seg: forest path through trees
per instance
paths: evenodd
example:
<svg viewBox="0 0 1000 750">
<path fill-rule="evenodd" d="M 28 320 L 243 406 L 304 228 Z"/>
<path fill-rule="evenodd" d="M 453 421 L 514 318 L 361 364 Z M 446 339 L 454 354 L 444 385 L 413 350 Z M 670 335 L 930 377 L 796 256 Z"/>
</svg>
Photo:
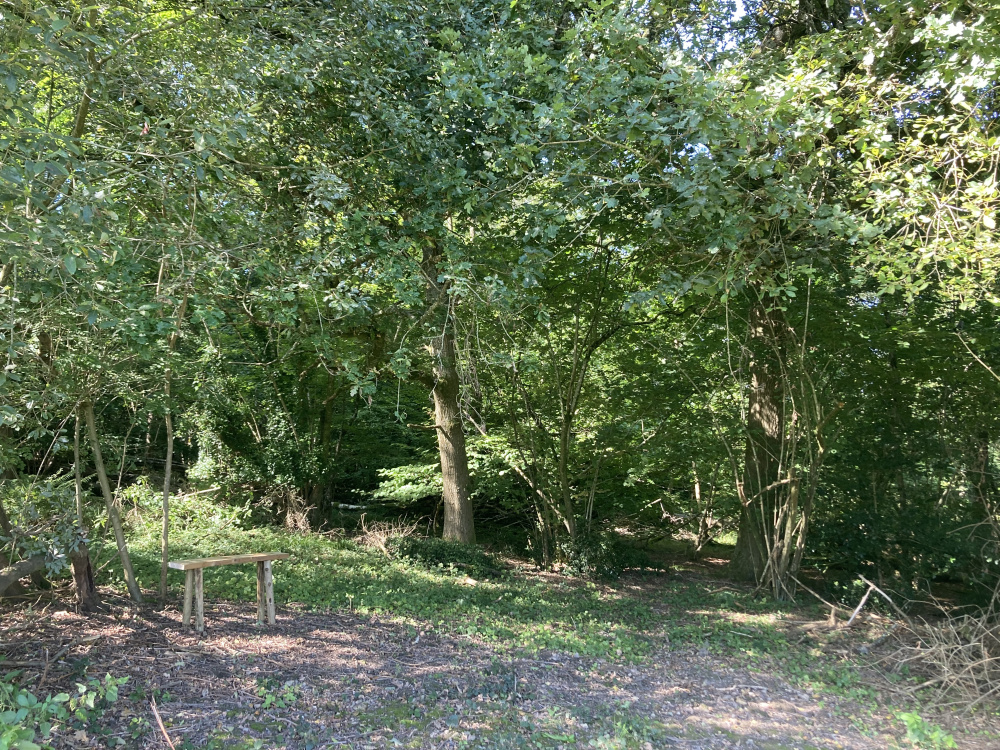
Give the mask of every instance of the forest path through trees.
<svg viewBox="0 0 1000 750">
<path fill-rule="evenodd" d="M 839 677 L 846 689 L 839 695 L 794 677 L 794 667 L 778 666 L 783 654 L 727 647 L 727 641 L 753 637 L 751 628 L 722 631 L 712 619 L 721 613 L 689 611 L 687 618 L 649 636 L 657 644 L 642 659 L 597 658 L 556 651 L 518 653 L 468 637 L 441 634 L 428 626 L 350 612 L 315 613 L 293 606 L 279 612 L 277 628 L 261 630 L 252 625 L 253 604 L 209 601 L 206 613 L 209 631 L 203 640 L 182 628 L 176 606 L 159 612 L 152 604 L 84 618 L 68 611 L 6 611 L 0 649 L 11 663 L 47 676 L 36 692 L 72 691 L 86 677 L 129 676 L 119 699 L 98 722 L 105 736 L 64 730 L 54 748 L 104 747 L 116 739 L 137 750 L 165 747 L 149 704 L 153 697 L 175 746 L 224 750 L 406 747 L 419 748 L 699 748 L 767 748 L 771 750 L 858 750 L 908 747 L 895 713 L 846 671 Z M 624 585 L 653 600 L 668 576 L 648 576 Z M 955 732 L 959 748 L 990 748 L 989 740 Z M 801 640 L 786 650 L 819 655 Z M 69 645 L 58 663 L 43 664 Z M 813 668 L 832 669 L 816 658 Z"/>
</svg>

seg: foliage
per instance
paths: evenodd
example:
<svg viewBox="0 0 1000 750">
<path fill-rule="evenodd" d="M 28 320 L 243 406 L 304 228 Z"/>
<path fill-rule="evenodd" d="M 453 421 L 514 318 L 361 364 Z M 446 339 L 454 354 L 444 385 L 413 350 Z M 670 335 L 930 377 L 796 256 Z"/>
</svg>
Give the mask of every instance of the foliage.
<svg viewBox="0 0 1000 750">
<path fill-rule="evenodd" d="M 84 725 L 98 718 L 109 706 L 117 701 L 119 690 L 127 681 L 128 677 L 114 678 L 109 674 L 102 680 L 91 678 L 85 683 L 78 683 L 75 695 L 61 693 L 40 699 L 30 692 L 14 684 L 20 672 L 9 672 L 0 681 L 0 750 L 39 750 L 40 746 L 35 740 L 46 741 L 54 731 L 79 723 Z"/>
<path fill-rule="evenodd" d="M 206 491 L 183 492 L 170 496 L 171 519 L 179 525 L 214 529 L 223 534 L 228 530 L 246 528 L 251 511 L 248 503 L 240 505 L 230 501 L 218 499 L 219 491 L 210 488 Z M 162 491 L 152 487 L 146 477 L 140 477 L 137 481 L 120 490 L 116 496 L 128 514 L 137 518 L 137 523 L 153 523 L 162 512 Z"/>
<path fill-rule="evenodd" d="M 619 578 L 626 569 L 642 569 L 654 567 L 648 555 L 625 541 L 615 533 L 606 531 L 578 536 L 574 539 L 564 541 L 559 548 L 564 563 L 565 570 L 569 575 L 609 579 Z"/>
<path fill-rule="evenodd" d="M 505 567 L 502 562 L 479 547 L 433 537 L 411 536 L 396 536 L 388 541 L 387 548 L 390 554 L 397 559 L 405 559 L 428 569 L 456 569 L 474 577 L 494 577 Z"/>
<path fill-rule="evenodd" d="M 425 498 L 439 496 L 442 491 L 442 482 L 439 463 L 414 464 L 379 470 L 380 484 L 372 494 L 372 499 L 386 500 L 400 506 L 404 506 Z"/>
<path fill-rule="evenodd" d="M 917 713 L 902 712 L 897 715 L 906 727 L 908 740 L 917 748 L 925 748 L 929 750 L 945 750 L 958 747 L 952 735 L 947 733 L 938 726 L 928 722 Z"/>
<path fill-rule="evenodd" d="M 147 527 L 156 513 L 169 414 L 177 442 L 173 514 L 221 545 L 275 519 L 299 529 L 349 525 L 344 505 L 425 513 L 444 493 L 436 412 L 444 338 L 456 345 L 457 402 L 477 519 L 527 535 L 540 563 L 606 576 L 629 564 L 612 536 L 592 530 L 636 523 L 668 536 L 680 527 L 697 532 L 699 546 L 725 527 L 768 542 L 768 564 L 751 571 L 782 598 L 803 565 L 819 566 L 840 587 L 865 572 L 906 591 L 923 581 L 946 578 L 991 587 L 998 577 L 997 542 L 1000 341 L 997 337 L 997 62 L 1000 16 L 988 3 L 745 2 L 740 16 L 730 2 L 597 4 L 350 0 L 331 5 L 226 3 L 191 11 L 157 0 L 139 7 L 69 1 L 6 3 L 0 13 L 0 342 L 0 470 L 37 478 L 27 503 L 10 496 L 27 554 L 44 551 L 56 567 L 84 532 L 46 519 L 67 518 L 65 484 L 80 405 L 95 404 L 99 436 L 119 481 L 118 494 Z M 761 411 L 773 417 L 775 451 L 754 452 Z M 101 517 L 87 479 L 85 520 Z M 214 487 L 225 504 L 190 494 Z"/>
<path fill-rule="evenodd" d="M 282 709 L 293 705 L 298 698 L 298 689 L 294 682 L 281 683 L 271 678 L 258 678 L 257 694 L 262 700 L 261 709 L 266 710 L 272 707 Z"/>
<path fill-rule="evenodd" d="M 0 541 L 26 558 L 44 554 L 48 574 L 55 576 L 68 570 L 70 557 L 87 538 L 77 517 L 74 480 L 71 476 L 57 474 L 44 478 L 25 477 L 0 483 L 0 501 L 8 509 L 12 530 L 9 539 L 0 535 Z"/>
</svg>

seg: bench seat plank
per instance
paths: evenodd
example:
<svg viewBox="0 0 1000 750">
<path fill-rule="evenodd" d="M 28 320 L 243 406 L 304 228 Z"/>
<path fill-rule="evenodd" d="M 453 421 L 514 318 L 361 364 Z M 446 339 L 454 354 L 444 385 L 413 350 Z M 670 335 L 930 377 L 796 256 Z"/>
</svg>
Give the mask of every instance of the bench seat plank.
<svg viewBox="0 0 1000 750">
<path fill-rule="evenodd" d="M 186 571 L 233 564 L 254 563 L 287 559 L 290 553 L 258 553 L 250 554 L 172 561 L 168 562 L 169 568 Z"/>
</svg>

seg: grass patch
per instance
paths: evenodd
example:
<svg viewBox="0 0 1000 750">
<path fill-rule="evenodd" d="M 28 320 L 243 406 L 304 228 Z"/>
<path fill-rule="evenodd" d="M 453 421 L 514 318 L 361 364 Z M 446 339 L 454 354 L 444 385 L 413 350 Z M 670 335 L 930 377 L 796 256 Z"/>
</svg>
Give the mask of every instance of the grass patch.
<svg viewBox="0 0 1000 750">
<path fill-rule="evenodd" d="M 203 507 L 179 507 L 171 533 L 172 559 L 264 551 L 287 551 L 292 557 L 275 565 L 275 594 L 280 604 L 298 603 L 317 611 L 339 610 L 394 618 L 418 628 L 430 627 L 447 634 L 470 636 L 506 653 L 531 655 L 543 650 L 637 662 L 661 644 L 676 649 L 690 648 L 702 656 L 737 657 L 744 666 L 768 674 L 779 674 L 806 691 L 849 697 L 871 706 L 877 693 L 863 681 L 858 662 L 824 653 L 813 645 L 789 641 L 786 615 L 809 608 L 771 601 L 717 579 L 688 577 L 660 578 L 655 586 L 646 586 L 636 573 L 612 585 L 550 576 L 533 576 L 506 569 L 480 549 L 417 538 L 401 539 L 389 556 L 346 540 L 290 532 L 274 527 L 247 528 L 238 512 L 202 502 Z M 159 530 L 155 511 L 130 514 L 130 545 L 137 574 L 143 588 L 155 589 L 159 576 Z M 213 599 L 253 602 L 257 594 L 254 565 L 209 568 L 205 575 L 206 596 Z M 482 698 L 505 696 L 505 675 L 497 675 Z M 105 569 L 106 581 L 124 587 L 115 561 Z M 170 587 L 178 597 L 183 587 L 182 572 L 170 571 Z M 93 545 L 103 561 L 116 554 L 112 545 Z"/>
<path fill-rule="evenodd" d="M 441 631 L 475 637 L 504 650 L 520 650 L 531 654 L 546 648 L 583 655 L 639 658 L 652 648 L 648 634 L 656 623 L 651 608 L 637 597 L 584 582 L 535 579 L 508 573 L 485 580 L 472 580 L 465 566 L 431 563 L 423 557 L 392 559 L 344 540 L 333 540 L 319 535 L 295 534 L 273 527 L 245 528 L 233 519 L 212 524 L 192 523 L 188 513 L 187 522 L 171 528 L 171 559 L 245 553 L 253 551 L 281 551 L 290 553 L 292 558 L 275 564 L 275 598 L 282 603 L 300 603 L 316 610 L 343 610 L 396 617 L 422 625 L 430 624 Z M 155 589 L 159 579 L 159 531 L 153 518 L 147 523 L 133 513 L 130 534 L 130 548 L 137 576 L 143 588 Z M 256 573 L 253 565 L 238 565 L 207 569 L 204 579 L 207 598 L 254 602 L 256 595 Z M 124 586 L 115 562 L 106 568 L 104 582 Z M 169 587 L 178 595 L 183 589 L 182 572 L 170 571 Z M 103 561 L 116 553 L 111 545 L 93 545 Z"/>
</svg>

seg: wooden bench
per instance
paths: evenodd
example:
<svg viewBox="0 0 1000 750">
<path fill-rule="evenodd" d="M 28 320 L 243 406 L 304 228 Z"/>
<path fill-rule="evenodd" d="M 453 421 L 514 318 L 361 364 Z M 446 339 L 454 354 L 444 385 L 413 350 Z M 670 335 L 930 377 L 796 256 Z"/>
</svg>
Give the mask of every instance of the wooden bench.
<svg viewBox="0 0 1000 750">
<path fill-rule="evenodd" d="M 190 622 L 192 610 L 192 598 L 195 606 L 195 630 L 200 633 L 204 633 L 204 599 L 203 572 L 205 568 L 236 564 L 257 563 L 258 624 L 263 624 L 266 612 L 267 624 L 275 625 L 275 606 L 273 588 L 272 561 L 287 559 L 290 555 L 286 553 L 259 553 L 173 561 L 168 562 L 170 568 L 186 571 L 186 576 L 182 625 L 187 627 Z"/>
</svg>

